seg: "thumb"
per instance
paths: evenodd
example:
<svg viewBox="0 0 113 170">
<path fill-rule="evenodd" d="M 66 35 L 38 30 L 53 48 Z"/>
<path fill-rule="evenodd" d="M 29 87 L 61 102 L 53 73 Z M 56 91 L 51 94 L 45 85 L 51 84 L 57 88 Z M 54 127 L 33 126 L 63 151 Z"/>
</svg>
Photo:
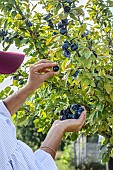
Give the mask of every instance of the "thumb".
<svg viewBox="0 0 113 170">
<path fill-rule="evenodd" d="M 55 76 L 53 75 L 58 75 L 58 72 L 55 72 L 51 71 L 49 72 L 48 72 L 42 75 L 42 77 L 44 81 L 49 78 Z"/>
<path fill-rule="evenodd" d="M 86 110 L 84 110 L 78 120 L 81 125 L 81 128 L 85 122 L 86 118 Z"/>
</svg>

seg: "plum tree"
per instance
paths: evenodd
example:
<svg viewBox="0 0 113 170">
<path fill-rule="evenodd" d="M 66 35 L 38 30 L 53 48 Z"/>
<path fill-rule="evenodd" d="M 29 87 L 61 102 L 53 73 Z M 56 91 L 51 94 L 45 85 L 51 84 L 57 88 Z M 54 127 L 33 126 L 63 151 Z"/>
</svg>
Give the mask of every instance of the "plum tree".
<svg viewBox="0 0 113 170">
<path fill-rule="evenodd" d="M 107 150 L 103 156 L 104 162 L 107 161 L 113 152 L 113 93 L 113 32 L 113 15 L 109 7 L 113 6 L 112 2 L 108 0 L 92 0 L 88 1 L 84 9 L 84 5 L 79 5 L 78 0 L 39 0 L 38 3 L 46 10 L 46 14 L 40 13 L 36 8 L 38 4 L 33 5 L 31 0 L 24 0 L 20 1 L 16 0 L 12 0 L 8 1 L 0 0 L 1 13 L 0 20 L 0 24 L 1 28 L 0 33 L 0 42 L 2 43 L 3 49 L 7 51 L 12 44 L 15 44 L 17 48 L 23 47 L 27 57 L 30 57 L 23 67 L 11 76 L 22 76 L 23 80 L 27 78 L 29 65 L 40 59 L 48 59 L 57 62 L 60 68 L 59 75 L 46 81 L 41 88 L 32 95 L 32 100 L 28 99 L 24 105 L 24 107 L 28 108 L 31 114 L 35 112 L 39 117 L 34 121 L 36 126 L 41 131 L 43 128 L 43 132 L 47 132 L 51 121 L 59 118 L 58 113 L 74 103 L 86 106 L 87 112 L 87 120 L 86 124 L 83 128 L 82 132 L 86 132 L 87 134 L 98 133 L 105 137 L 103 144 L 107 146 Z M 12 93 L 12 89 L 8 87 L 0 93 L 0 98 L 2 99 Z M 13 80 L 13 85 L 19 88 L 23 85 L 17 80 Z M 0 78 L 1 83 L 7 76 L 2 75 Z M 69 45 L 64 45 L 66 39 L 69 43 Z M 85 16 L 85 9 L 88 13 L 88 17 Z M 5 41 L 7 36 L 11 41 Z"/>
</svg>

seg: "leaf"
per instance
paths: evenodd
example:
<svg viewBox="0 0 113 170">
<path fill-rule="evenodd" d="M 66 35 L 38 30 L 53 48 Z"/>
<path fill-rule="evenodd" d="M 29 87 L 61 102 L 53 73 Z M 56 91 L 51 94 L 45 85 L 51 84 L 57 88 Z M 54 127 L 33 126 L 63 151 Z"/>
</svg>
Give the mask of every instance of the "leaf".
<svg viewBox="0 0 113 170">
<path fill-rule="evenodd" d="M 86 31 L 86 24 L 82 24 L 80 28 L 80 32 L 83 33 Z"/>
<path fill-rule="evenodd" d="M 70 17 L 75 20 L 77 20 L 76 14 L 75 16 L 74 13 L 70 13 Z"/>
<path fill-rule="evenodd" d="M 16 11 L 12 11 L 11 15 L 14 17 L 18 14 L 17 13 Z"/>
<path fill-rule="evenodd" d="M 76 14 L 76 15 L 80 16 L 80 15 L 84 16 L 84 10 L 82 8 L 79 7 L 75 8 Z M 82 7 L 82 6 L 81 5 L 81 7 Z"/>
<path fill-rule="evenodd" d="M 50 4 L 47 8 L 47 11 L 50 11 L 53 7 L 54 6 Z"/>
<path fill-rule="evenodd" d="M 60 9 L 61 8 L 61 4 L 59 2 L 56 6 L 56 8 L 54 8 L 54 14 L 56 15 Z"/>
<path fill-rule="evenodd" d="M 102 156 L 102 162 L 105 163 L 109 161 L 110 154 L 108 153 L 110 152 L 105 152 Z"/>
<path fill-rule="evenodd" d="M 70 136 L 72 141 L 75 141 L 78 137 L 78 133 L 73 132 Z"/>
<path fill-rule="evenodd" d="M 56 37 L 51 37 L 47 40 L 46 45 L 49 45 L 55 38 Z"/>
<path fill-rule="evenodd" d="M 34 11 L 34 10 L 37 6 L 39 4 L 35 3 L 37 4 L 33 6 L 32 11 Z"/>
<path fill-rule="evenodd" d="M 104 103 L 100 102 L 99 102 L 98 106 L 97 106 L 99 111 L 102 112 L 104 108 Z"/>
<path fill-rule="evenodd" d="M 5 88 L 5 92 L 8 93 L 10 92 L 11 88 L 10 86 L 9 86 Z"/>
<path fill-rule="evenodd" d="M 110 97 L 113 102 L 113 90 L 110 94 Z"/>
<path fill-rule="evenodd" d="M 88 59 L 90 59 L 88 58 L 92 55 L 92 51 L 88 50 L 89 51 L 85 52 L 85 58 Z"/>
<path fill-rule="evenodd" d="M 65 71 L 66 67 L 66 64 L 68 61 L 67 57 L 63 62 L 61 68 L 62 66 L 62 71 Z"/>
<path fill-rule="evenodd" d="M 90 58 L 86 61 L 88 62 L 84 62 L 84 66 L 89 69 L 91 68 L 92 64 L 92 60 Z"/>
<path fill-rule="evenodd" d="M 4 31 L 6 29 L 8 25 L 8 21 L 6 20 L 4 24 Z"/>
<path fill-rule="evenodd" d="M 79 85 L 80 81 L 80 79 L 78 78 L 76 79 L 74 79 L 73 84 Z"/>
<path fill-rule="evenodd" d="M 59 19 L 62 20 L 67 18 L 67 14 L 65 13 L 66 14 L 61 13 L 60 15 L 59 13 Z"/>
<path fill-rule="evenodd" d="M 5 78 L 5 75 L 0 75 L 0 83 L 2 83 Z"/>
<path fill-rule="evenodd" d="M 42 130 L 44 129 L 40 128 L 36 131 L 41 132 L 42 132 Z"/>
<path fill-rule="evenodd" d="M 96 91 L 96 96 L 98 97 L 100 101 L 103 101 L 104 99 L 104 95 L 102 91 L 98 90 L 98 92 L 96 89 L 95 93 Z"/>
<path fill-rule="evenodd" d="M 109 7 L 113 7 L 113 1 L 108 1 L 109 5 Z"/>
<path fill-rule="evenodd" d="M 110 144 L 113 144 L 113 135 L 110 139 Z"/>
<path fill-rule="evenodd" d="M 105 82 L 104 84 L 104 88 L 109 95 L 112 91 L 112 89 L 110 83 L 110 82 Z"/>
<path fill-rule="evenodd" d="M 19 14 L 17 14 L 16 17 L 17 19 L 21 19 L 23 17 Z"/>
<path fill-rule="evenodd" d="M 94 112 L 93 110 L 89 117 L 89 121 L 90 125 L 96 124 L 95 123 L 95 121 L 98 114 L 98 111 L 94 110 Z"/>
<path fill-rule="evenodd" d="M 25 115 L 20 118 L 18 118 L 17 123 L 18 125 L 24 121 L 26 120 L 27 116 Z"/>
<path fill-rule="evenodd" d="M 106 27 L 105 29 L 104 27 L 105 32 L 108 32 L 112 29 L 110 27 Z"/>
</svg>

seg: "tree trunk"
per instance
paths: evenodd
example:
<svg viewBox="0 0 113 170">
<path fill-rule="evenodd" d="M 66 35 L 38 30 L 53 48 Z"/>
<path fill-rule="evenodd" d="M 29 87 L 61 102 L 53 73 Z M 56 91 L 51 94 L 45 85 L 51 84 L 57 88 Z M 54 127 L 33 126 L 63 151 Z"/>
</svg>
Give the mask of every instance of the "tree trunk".
<svg viewBox="0 0 113 170">
<path fill-rule="evenodd" d="M 108 170 L 113 170 L 113 158 L 111 156 L 108 163 Z"/>
</svg>

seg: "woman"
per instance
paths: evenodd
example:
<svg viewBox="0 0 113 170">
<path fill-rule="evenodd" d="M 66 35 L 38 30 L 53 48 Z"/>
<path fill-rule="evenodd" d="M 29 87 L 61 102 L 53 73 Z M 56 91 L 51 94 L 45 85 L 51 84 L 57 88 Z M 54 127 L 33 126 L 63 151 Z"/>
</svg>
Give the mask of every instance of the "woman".
<svg viewBox="0 0 113 170">
<path fill-rule="evenodd" d="M 86 110 L 83 111 L 79 119 L 77 120 L 73 120 L 73 119 L 61 121 L 60 120 L 56 120 L 53 124 L 48 133 L 46 138 L 40 147 L 40 149 L 36 150 L 33 154 L 33 152 L 30 147 L 21 141 L 16 139 L 16 129 L 13 123 L 12 122 L 11 117 L 22 105 L 28 96 L 41 86 L 45 80 L 59 73 L 52 71 L 52 67 L 57 65 L 57 64 L 48 60 L 43 59 L 30 67 L 29 76 L 26 85 L 17 92 L 2 101 L 0 101 L 0 170 L 57 170 L 56 163 L 55 165 L 54 159 L 62 138 L 65 132 L 76 132 L 80 130 L 83 125 L 85 121 L 86 114 Z M 12 73 L 16 71 L 23 61 L 25 56 L 24 54 L 13 53 L 9 52 L 0 52 L 0 74 L 8 74 Z"/>
</svg>

